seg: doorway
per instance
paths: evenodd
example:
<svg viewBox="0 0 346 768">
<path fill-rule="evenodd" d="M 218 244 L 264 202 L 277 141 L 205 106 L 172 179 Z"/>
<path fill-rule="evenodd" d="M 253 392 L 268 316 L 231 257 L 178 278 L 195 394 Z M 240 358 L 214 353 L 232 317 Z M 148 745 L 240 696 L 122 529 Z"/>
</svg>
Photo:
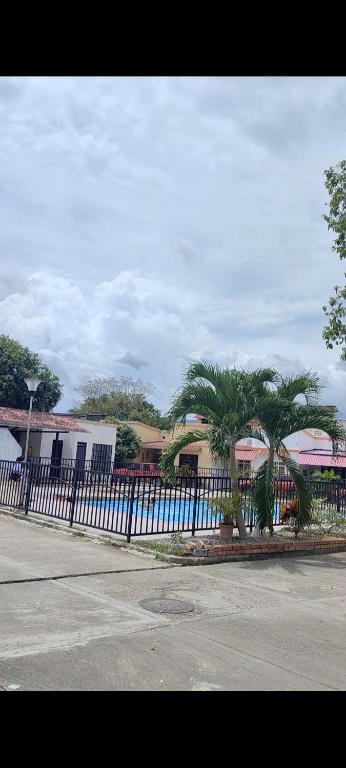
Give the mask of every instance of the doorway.
<svg viewBox="0 0 346 768">
<path fill-rule="evenodd" d="M 50 478 L 55 479 L 60 477 L 61 466 L 61 462 L 63 447 L 63 440 L 56 439 L 52 441 L 51 463 L 50 474 Z"/>
<path fill-rule="evenodd" d="M 86 455 L 87 443 L 83 442 L 78 442 L 76 452 L 76 466 L 77 480 L 79 481 L 84 479 L 84 472 Z"/>
</svg>

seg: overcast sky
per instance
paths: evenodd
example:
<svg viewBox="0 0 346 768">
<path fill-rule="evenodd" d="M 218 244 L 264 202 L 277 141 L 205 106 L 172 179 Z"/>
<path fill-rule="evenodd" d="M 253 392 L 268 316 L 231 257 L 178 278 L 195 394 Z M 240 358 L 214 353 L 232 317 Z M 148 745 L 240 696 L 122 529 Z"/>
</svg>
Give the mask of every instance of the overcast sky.
<svg viewBox="0 0 346 768">
<path fill-rule="evenodd" d="M 319 371 L 328 386 L 322 399 L 346 411 L 346 364 L 338 362 L 338 352 L 326 350 L 321 334 L 324 324 L 322 306 L 343 276 L 342 264 L 331 250 L 333 237 L 322 218 L 328 198 L 324 185 L 323 170 L 346 158 L 346 78 L 0 78 L 0 330 L 35 350 L 60 377 L 65 387 L 59 410 L 70 408 L 76 398 L 74 387 L 92 377 L 130 375 L 150 381 L 157 387 L 153 400 L 165 410 L 189 359 L 205 357 L 229 365 L 273 364 L 283 373 L 300 372 L 305 366 Z"/>
</svg>

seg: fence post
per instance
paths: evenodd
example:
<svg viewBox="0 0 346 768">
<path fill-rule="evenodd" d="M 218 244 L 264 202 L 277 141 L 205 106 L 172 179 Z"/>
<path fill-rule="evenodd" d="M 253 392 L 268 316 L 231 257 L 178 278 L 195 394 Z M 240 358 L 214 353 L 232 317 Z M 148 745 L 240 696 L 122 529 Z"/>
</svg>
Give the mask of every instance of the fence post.
<svg viewBox="0 0 346 768">
<path fill-rule="evenodd" d="M 340 480 L 338 480 L 337 483 L 337 487 L 336 491 L 337 491 L 336 497 L 337 503 L 337 512 L 339 515 L 340 511 Z"/>
<path fill-rule="evenodd" d="M 192 529 L 191 533 L 192 537 L 195 536 L 196 524 L 196 519 L 197 503 L 198 499 L 199 483 L 199 478 L 200 477 L 196 476 L 195 481 L 194 497 L 193 508 Z"/>
<path fill-rule="evenodd" d="M 29 514 L 28 513 L 29 506 L 30 502 L 31 491 L 32 485 L 32 470 L 29 466 L 28 470 L 27 481 L 25 491 L 25 515 Z"/>
<path fill-rule="evenodd" d="M 133 510 L 134 499 L 135 489 L 136 479 L 134 475 L 131 482 L 130 504 L 129 505 L 128 523 L 127 536 L 127 543 L 130 543 L 131 537 L 132 526 Z"/>
<path fill-rule="evenodd" d="M 72 495 L 71 499 L 70 516 L 70 520 L 69 524 L 71 528 L 73 526 L 74 514 L 76 498 L 77 493 L 78 481 L 78 470 L 76 467 L 72 470 L 73 472 L 73 480 Z"/>
</svg>

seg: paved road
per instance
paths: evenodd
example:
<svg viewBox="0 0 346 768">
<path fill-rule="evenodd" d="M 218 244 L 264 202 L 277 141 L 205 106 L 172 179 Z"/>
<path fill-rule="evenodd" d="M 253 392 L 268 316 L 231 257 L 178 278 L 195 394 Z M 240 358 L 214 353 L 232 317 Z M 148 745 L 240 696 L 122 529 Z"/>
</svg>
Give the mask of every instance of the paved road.
<svg viewBox="0 0 346 768">
<path fill-rule="evenodd" d="M 166 567 L 160 562 L 110 546 L 0 515 L 0 688 L 7 690 L 346 690 L 346 596 L 346 553 L 339 554 L 195 567 Z M 141 599 L 156 597 L 188 601 L 193 604 L 194 612 L 177 616 L 153 614 L 140 606 Z"/>
</svg>

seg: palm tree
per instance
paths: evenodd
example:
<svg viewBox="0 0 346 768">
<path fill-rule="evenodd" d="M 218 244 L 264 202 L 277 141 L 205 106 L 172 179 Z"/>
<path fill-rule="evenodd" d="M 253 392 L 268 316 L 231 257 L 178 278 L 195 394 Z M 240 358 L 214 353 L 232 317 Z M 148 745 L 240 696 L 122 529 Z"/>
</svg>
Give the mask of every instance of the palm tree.
<svg viewBox="0 0 346 768">
<path fill-rule="evenodd" d="M 207 420 L 206 428 L 202 430 L 192 430 L 178 437 L 163 453 L 161 460 L 161 468 L 165 477 L 172 482 L 174 478 L 174 460 L 180 451 L 189 444 L 204 440 L 208 441 L 213 454 L 218 456 L 229 470 L 231 481 L 231 492 L 236 492 L 238 485 L 238 479 L 235 452 L 236 443 L 242 438 L 248 436 L 249 432 L 247 426 L 258 410 L 257 402 L 266 392 L 265 383 L 278 381 L 278 375 L 274 370 L 265 368 L 250 372 L 220 367 L 207 361 L 196 361 L 189 366 L 185 374 L 182 387 L 176 396 L 169 412 L 169 418 L 172 425 L 184 420 L 189 413 L 197 413 Z M 235 509 L 239 538 L 243 540 L 246 536 L 246 528 L 241 510 Z"/>
<path fill-rule="evenodd" d="M 296 526 L 297 531 L 310 520 L 311 496 L 309 487 L 299 466 L 290 456 L 283 442 L 290 435 L 305 429 L 317 429 L 326 433 L 332 441 L 333 454 L 337 453 L 341 443 L 345 441 L 345 431 L 332 411 L 317 404 L 317 397 L 321 388 L 317 374 L 306 372 L 299 376 L 282 378 L 273 392 L 268 390 L 257 401 L 257 410 L 256 415 L 259 425 L 259 429 L 251 429 L 251 436 L 262 441 L 268 449 L 268 457 L 256 473 L 253 493 L 257 514 L 257 526 L 262 532 L 266 526 L 273 534 L 274 484 L 274 460 L 277 455 L 287 469 L 296 489 L 298 500 L 298 512 Z M 305 400 L 303 404 L 295 400 L 299 396 L 303 396 Z"/>
</svg>

